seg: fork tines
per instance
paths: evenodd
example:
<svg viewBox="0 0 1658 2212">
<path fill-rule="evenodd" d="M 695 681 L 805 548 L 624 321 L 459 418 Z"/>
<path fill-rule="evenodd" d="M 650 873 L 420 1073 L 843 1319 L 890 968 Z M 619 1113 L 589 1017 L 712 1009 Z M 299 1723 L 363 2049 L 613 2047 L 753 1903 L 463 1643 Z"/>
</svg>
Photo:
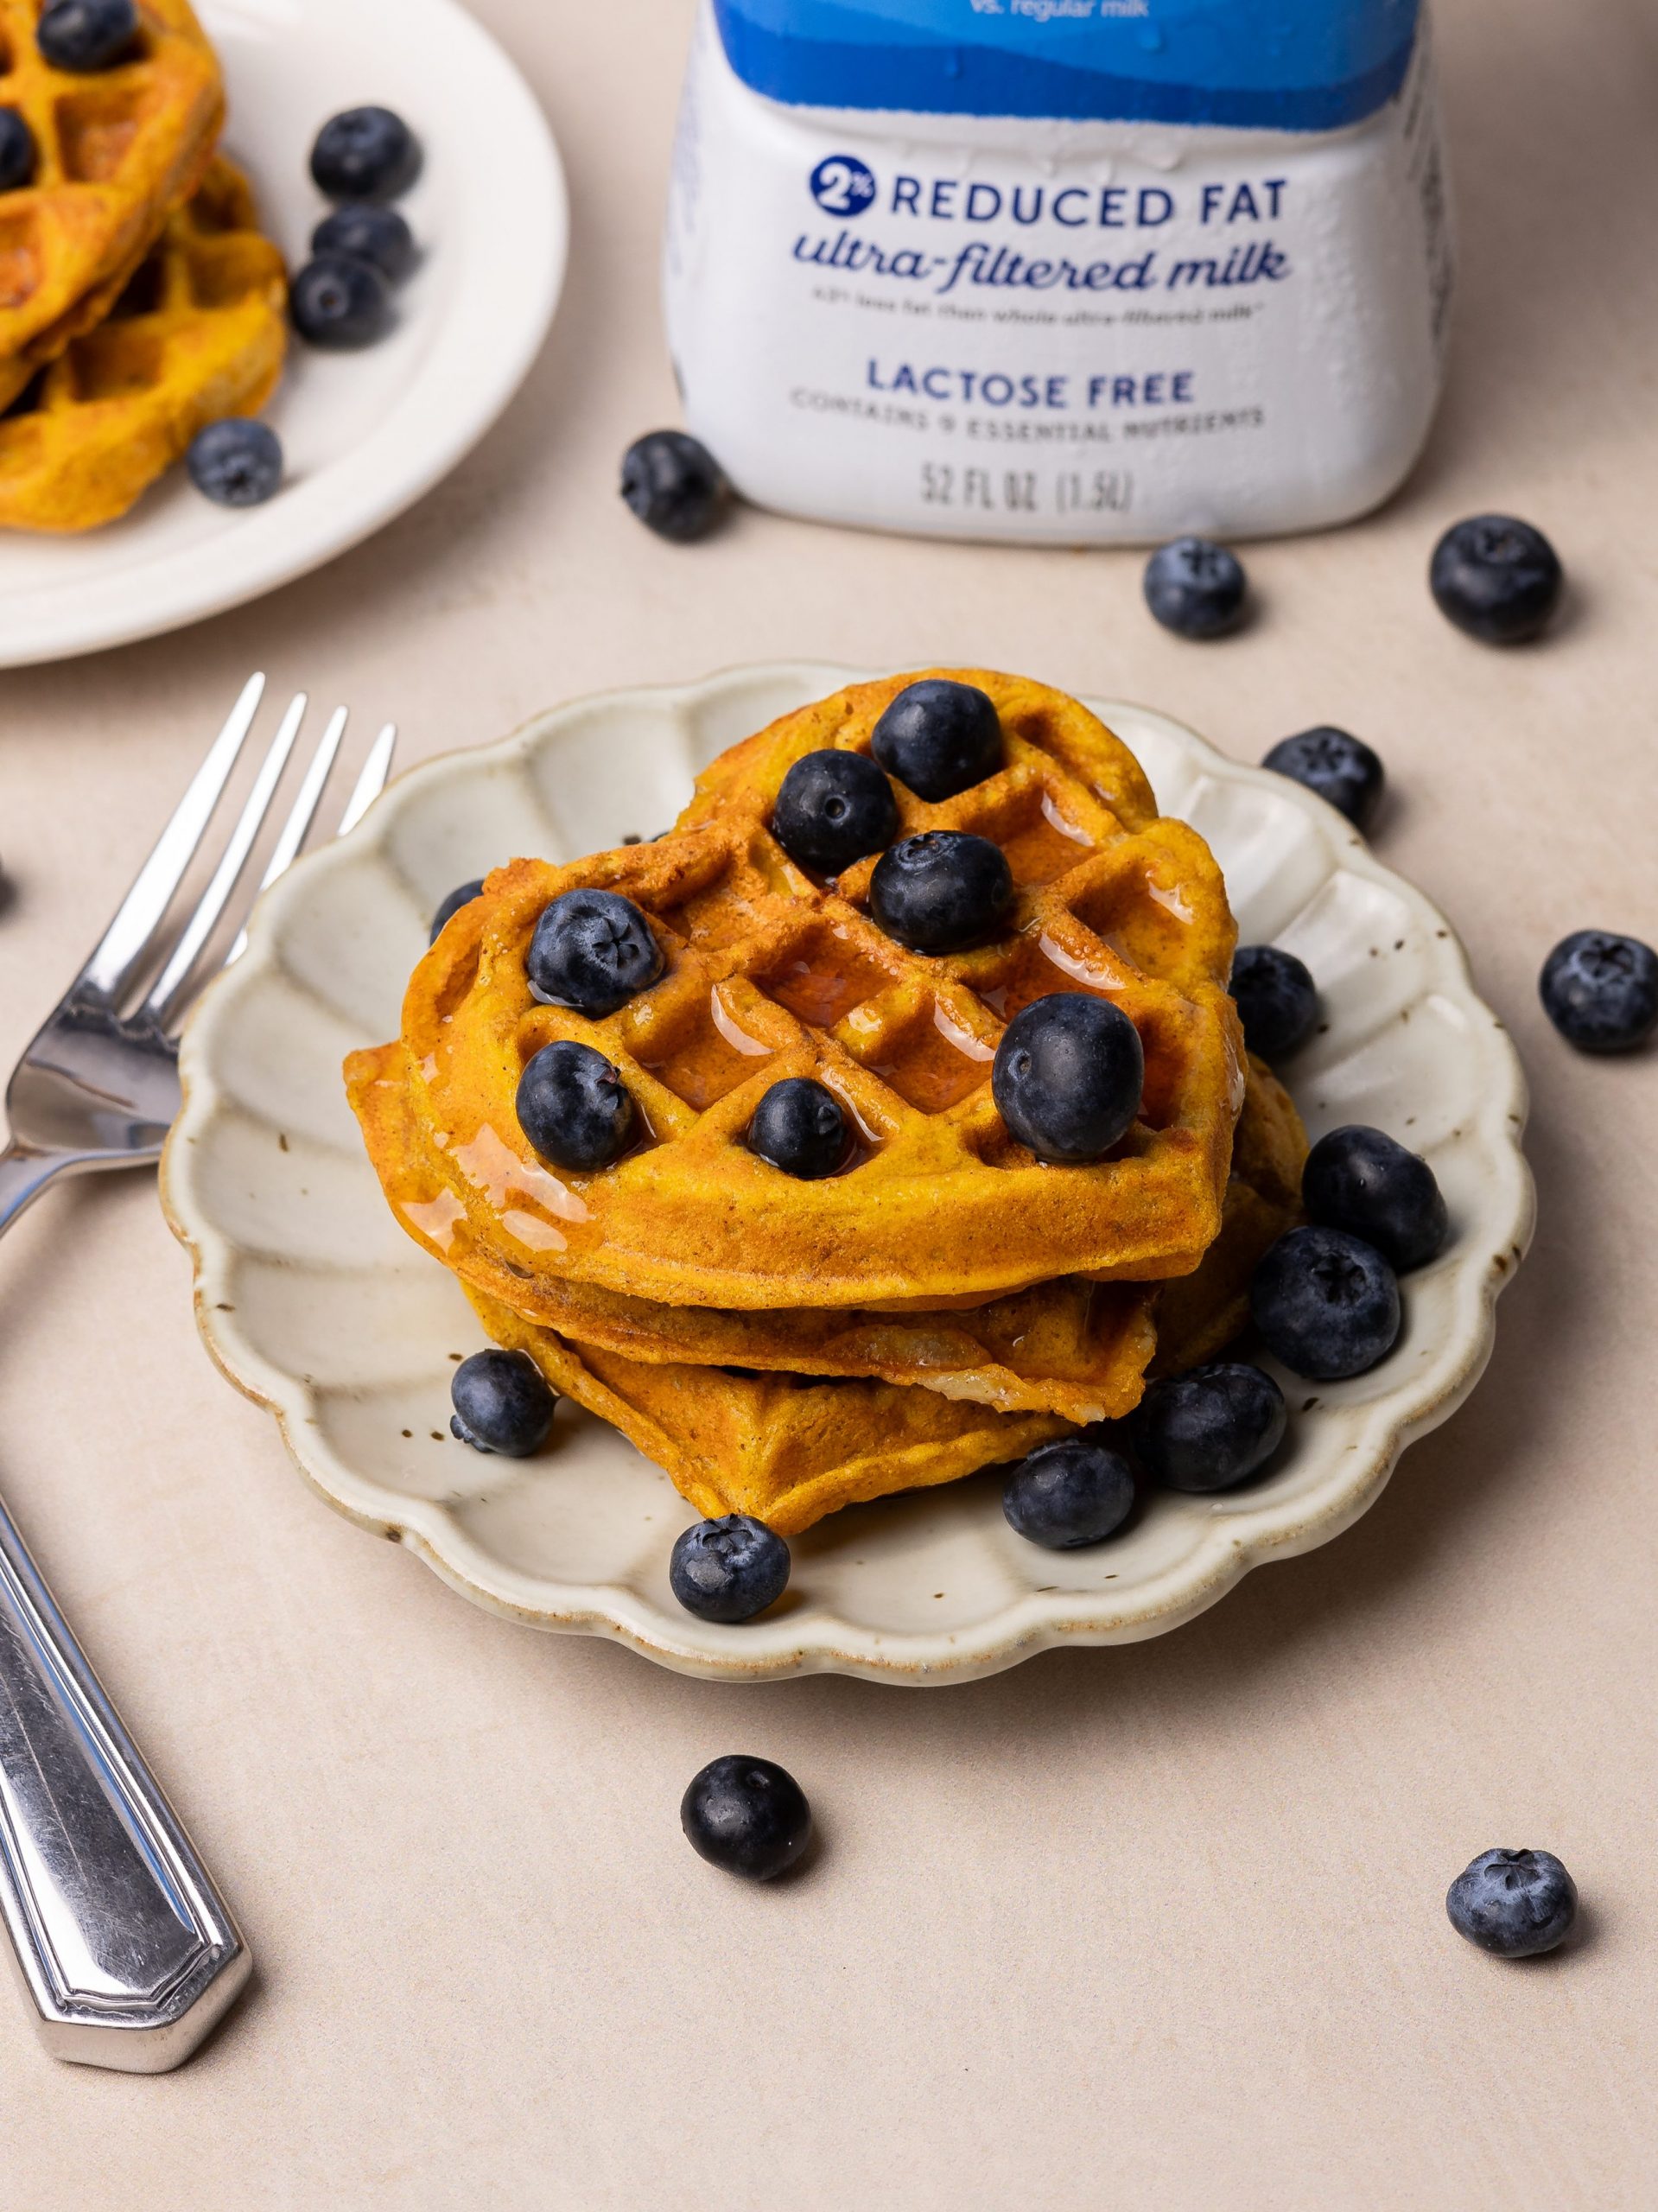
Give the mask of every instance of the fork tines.
<svg viewBox="0 0 1658 2212">
<path fill-rule="evenodd" d="M 76 987 L 112 1005 L 124 1001 L 157 963 L 161 963 L 137 1013 L 162 1029 L 173 1028 L 189 996 L 210 942 L 236 892 L 270 810 L 307 714 L 308 695 L 297 692 L 282 716 L 207 883 L 181 921 L 168 926 L 168 912 L 198 852 L 253 727 L 266 678 L 256 673 L 250 679 L 101 940 L 81 971 Z M 283 873 L 303 848 L 319 810 L 345 734 L 348 711 L 341 706 L 332 714 L 306 765 L 299 787 L 270 852 L 257 889 L 262 893 Z M 397 733 L 390 722 L 380 730 L 353 784 L 335 835 L 353 829 L 386 782 Z M 219 963 L 227 966 L 246 946 L 244 926 Z"/>
</svg>

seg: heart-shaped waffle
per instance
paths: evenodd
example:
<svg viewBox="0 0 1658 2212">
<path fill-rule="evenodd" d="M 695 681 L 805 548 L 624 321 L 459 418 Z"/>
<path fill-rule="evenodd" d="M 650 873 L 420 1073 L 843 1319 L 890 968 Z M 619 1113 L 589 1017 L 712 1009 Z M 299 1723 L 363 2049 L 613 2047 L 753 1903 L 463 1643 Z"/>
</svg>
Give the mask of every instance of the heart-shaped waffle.
<svg viewBox="0 0 1658 2212">
<path fill-rule="evenodd" d="M 957 1479 L 990 1465 L 1018 1458 L 1070 1428 L 1051 1414 L 1001 1413 L 977 1404 L 877 1381 L 846 1380 L 641 1362 L 569 1342 L 465 1284 L 468 1297 L 494 1341 L 533 1357 L 556 1390 L 620 1431 L 646 1457 L 666 1471 L 677 1490 L 704 1516 L 747 1512 L 787 1536 L 847 1505 Z"/>
<path fill-rule="evenodd" d="M 969 1308 L 925 1313 L 804 1308 L 772 1313 L 662 1305 L 566 1278 L 526 1279 L 468 1240 L 442 1243 L 446 1211 L 437 1183 L 400 1204 L 402 1224 L 487 1302 L 551 1330 L 582 1355 L 584 1346 L 645 1363 L 725 1367 L 908 1383 L 1006 1412 L 1051 1412 L 1079 1424 L 1123 1416 L 1138 1402 L 1154 1349 L 1159 1371 L 1205 1359 L 1244 1325 L 1248 1276 L 1268 1245 L 1296 1222 L 1306 1140 L 1293 1103 L 1261 1061 L 1251 1058 L 1218 1236 L 1193 1274 L 1163 1285 L 1101 1284 L 1067 1276 Z M 420 1154 L 420 1136 L 402 1087 L 387 1084 L 364 1094 L 365 1138 L 384 1184 L 410 1192 L 410 1162 Z"/>
<path fill-rule="evenodd" d="M 557 1390 L 624 1432 L 702 1513 L 748 1512 L 788 1535 L 848 1503 L 955 1479 L 1013 1459 L 1096 1416 L 1074 1410 L 1069 1421 L 1029 1407 L 1012 1413 L 964 1392 L 942 1395 L 937 1373 L 923 1366 L 895 1379 L 826 1380 L 824 1376 L 639 1357 L 539 1325 L 462 1277 L 469 1297 L 492 1338 L 532 1356 Z M 1254 1063 L 1219 1236 L 1191 1276 L 1160 1286 L 1096 1286 L 1096 1297 L 1121 1303 L 1135 1318 L 1142 1343 L 1155 1319 L 1158 1373 L 1177 1372 L 1215 1356 L 1247 1320 L 1247 1281 L 1267 1247 L 1299 1217 L 1299 1185 L 1306 1141 L 1293 1104 L 1272 1077 Z M 1066 1328 L 1074 1283 L 1055 1283 L 999 1304 L 1028 1309 L 1051 1341 Z M 894 1319 L 895 1346 L 913 1321 L 920 1342 L 937 1321 L 960 1317 L 978 1329 L 996 1307 L 970 1316 Z M 1144 1353 L 1131 1374 L 1122 1375 L 1114 1415 L 1129 1411 L 1140 1395 Z M 657 1307 L 670 1325 L 682 1317 Z"/>
<path fill-rule="evenodd" d="M 101 321 L 154 242 L 168 212 L 189 194 L 204 173 L 224 118 L 223 88 L 217 60 L 187 0 L 141 0 L 138 35 L 130 57 L 96 74 L 54 69 L 41 54 L 35 36 L 41 0 L 0 0 L 0 103 L 21 114 L 35 140 L 37 166 L 29 184 L 0 196 L 0 409 L 10 405 L 39 368 L 57 359 L 72 339 Z"/>
<path fill-rule="evenodd" d="M 199 429 L 223 416 L 255 412 L 267 399 L 280 374 L 286 343 L 284 270 L 278 249 L 258 232 L 251 191 L 239 170 L 217 156 L 194 195 L 173 214 L 106 321 L 74 340 L 41 376 L 29 402 L 0 419 L 0 526 L 51 531 L 82 531 L 118 517 L 184 452 Z"/>
<path fill-rule="evenodd" d="M 931 958 L 894 943 L 865 912 L 870 862 L 826 885 L 794 866 L 766 828 L 770 801 L 792 760 L 825 742 L 864 747 L 880 713 L 911 677 L 853 687 L 734 748 L 726 781 L 711 770 L 684 825 L 661 840 L 565 866 L 514 861 L 451 921 L 410 979 L 400 1045 L 351 1057 L 346 1081 L 360 1117 L 372 1121 L 375 1086 L 406 1087 L 424 1141 L 400 1201 L 441 1227 L 447 1258 L 483 1250 L 524 1282 L 565 1276 L 660 1302 L 766 1310 L 805 1306 L 972 1305 L 1060 1274 L 1146 1281 L 1190 1273 L 1217 1234 L 1243 1083 L 1241 1033 L 1225 986 L 1236 935 L 1218 868 L 1197 832 L 1159 816 L 1133 757 L 1086 709 L 1045 686 L 970 671 L 998 705 L 1007 753 L 1001 772 L 937 806 L 897 789 L 902 830 L 968 828 L 1001 844 L 1017 888 L 1002 934 L 967 952 Z M 1140 1114 L 1121 1143 L 1090 1166 L 1043 1166 L 1003 1126 L 988 1082 L 997 1040 L 1018 1009 L 1057 990 L 1107 996 L 1136 1024 L 1147 1063 Z M 562 893 L 591 886 L 624 893 L 647 915 L 666 957 L 662 979 L 612 1015 L 596 1020 L 532 1000 L 524 961 L 537 917 Z M 632 1153 L 598 1173 L 556 1173 L 535 1154 L 518 1126 L 514 1096 L 523 1066 L 540 1047 L 562 1038 L 592 1046 L 619 1068 L 648 1132 Z M 786 1178 L 743 1142 L 755 1104 L 772 1084 L 810 1075 L 837 1094 L 861 1141 L 845 1171 L 816 1182 Z"/>
</svg>

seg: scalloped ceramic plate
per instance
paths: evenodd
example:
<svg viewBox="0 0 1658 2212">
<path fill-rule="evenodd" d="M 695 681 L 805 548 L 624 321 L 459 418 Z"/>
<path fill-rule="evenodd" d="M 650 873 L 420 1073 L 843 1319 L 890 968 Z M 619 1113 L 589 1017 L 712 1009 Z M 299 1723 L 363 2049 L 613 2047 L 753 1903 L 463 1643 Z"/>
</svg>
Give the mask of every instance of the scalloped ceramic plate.
<svg viewBox="0 0 1658 2212">
<path fill-rule="evenodd" d="M 561 288 L 569 241 L 565 184 L 550 132 L 532 92 L 502 49 L 455 0 L 196 0 L 223 67 L 229 103 L 225 148 L 251 171 L 263 223 L 295 270 L 327 207 L 308 175 L 311 141 L 329 114 L 363 102 L 391 105 L 408 118 L 424 148 L 422 172 L 400 204 L 422 247 L 421 264 L 395 294 L 396 324 L 380 343 L 361 353 L 327 353 L 292 342 L 279 388 L 264 413 L 283 441 L 287 478 L 278 495 L 254 510 L 226 510 L 200 497 L 176 467 L 118 523 L 74 537 L 0 533 L 0 668 L 50 661 L 165 632 L 258 596 L 331 559 L 400 514 L 454 467 L 503 410 L 539 352 Z"/>
<path fill-rule="evenodd" d="M 1156 1635 L 1197 1614 L 1256 1563 L 1305 1551 L 1337 1535 L 1375 1500 L 1403 1446 L 1445 1418 L 1471 1390 L 1490 1356 L 1496 1298 L 1523 1253 L 1532 1222 L 1531 1184 L 1521 1151 L 1524 1080 L 1509 1039 L 1474 991 L 1451 928 L 1422 895 L 1377 862 L 1341 817 L 1291 782 L 1225 759 L 1186 729 L 1140 707 L 1094 702 L 1144 761 L 1165 810 L 1190 818 L 1221 858 L 1246 941 L 1276 940 L 1304 957 L 1319 981 L 1328 1025 L 1286 1071 L 1312 1134 L 1349 1120 L 1379 1124 L 1427 1154 L 1445 1193 L 1454 1229 L 1445 1253 L 1407 1281 L 1406 1331 L 1391 1358 L 1369 1375 L 1334 1386 L 1285 1382 L 1294 1409 L 1290 1441 L 1271 1478 L 1219 1499 L 1161 1494 L 1120 1540 L 1073 1554 L 1039 1551 L 1008 1529 L 993 1475 L 849 1510 L 797 1538 L 791 1588 L 766 1618 L 736 1628 L 696 1622 L 670 1595 L 669 1549 L 693 1515 L 662 1474 L 616 1433 L 566 1405 L 548 1452 L 528 1462 L 480 1458 L 447 1436 L 451 1362 L 484 1341 L 458 1286 L 397 1228 L 361 1147 L 339 1074 L 347 1050 L 396 1033 L 404 981 L 425 946 L 429 914 L 450 888 L 525 850 L 562 860 L 665 827 L 688 798 L 694 773 L 726 744 L 849 679 L 846 670 L 796 664 L 733 671 L 688 688 L 620 691 L 557 709 L 498 745 L 430 762 L 394 784 L 353 836 L 300 864 L 260 906 L 245 958 L 208 993 L 183 1045 L 186 1103 L 162 1164 L 163 1204 L 195 1257 L 197 1313 L 209 1351 L 231 1380 L 275 1413 L 299 1467 L 327 1500 L 365 1529 L 401 1539 L 468 1598 L 528 1624 L 607 1633 L 678 1669 L 740 1680 L 826 1669 L 918 1684 L 982 1675 L 1054 1643 L 1120 1642 Z"/>
</svg>

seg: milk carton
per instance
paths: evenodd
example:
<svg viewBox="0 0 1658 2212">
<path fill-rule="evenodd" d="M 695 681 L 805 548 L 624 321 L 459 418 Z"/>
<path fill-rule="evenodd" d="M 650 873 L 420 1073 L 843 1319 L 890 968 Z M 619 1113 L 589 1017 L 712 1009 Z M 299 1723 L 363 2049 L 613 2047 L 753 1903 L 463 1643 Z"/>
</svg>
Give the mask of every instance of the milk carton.
<svg viewBox="0 0 1658 2212">
<path fill-rule="evenodd" d="M 1315 528 L 1363 513 L 1396 487 L 1422 446 L 1439 390 L 1452 261 L 1427 24 L 1420 0 L 702 0 L 677 137 L 665 258 L 667 327 L 688 422 L 753 501 L 822 520 L 955 537 L 1073 543 L 1156 541 L 1188 530 L 1235 537 Z"/>
</svg>

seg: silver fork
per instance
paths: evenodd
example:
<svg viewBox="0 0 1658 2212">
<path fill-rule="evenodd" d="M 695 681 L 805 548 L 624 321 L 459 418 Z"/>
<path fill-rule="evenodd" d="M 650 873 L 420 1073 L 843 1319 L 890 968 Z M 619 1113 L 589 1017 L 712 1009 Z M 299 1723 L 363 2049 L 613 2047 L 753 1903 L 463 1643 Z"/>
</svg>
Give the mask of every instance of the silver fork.
<svg viewBox="0 0 1658 2212">
<path fill-rule="evenodd" d="M 162 2072 L 188 2056 L 248 1979 L 251 1957 L 232 1916 L 99 1684 L 2 1503 L 0 1507 L 0 1905 L 41 2035 L 55 2056 L 134 2072 Z M 308 701 L 297 694 L 283 715 L 205 891 L 182 920 L 168 915 L 253 725 L 265 679 L 252 676 L 105 932 L 16 1066 L 5 1096 L 11 1141 L 0 1154 L 0 1233 L 60 1176 L 156 1163 L 179 1105 L 178 1026 L 212 970 L 239 957 L 245 932 L 212 965 L 203 958 L 238 886 L 298 737 Z M 276 839 L 259 889 L 276 880 L 304 845 L 336 760 L 347 717 L 342 708 L 329 719 Z M 397 734 L 390 723 L 377 736 L 343 811 L 339 835 L 352 828 L 386 781 Z"/>
</svg>

